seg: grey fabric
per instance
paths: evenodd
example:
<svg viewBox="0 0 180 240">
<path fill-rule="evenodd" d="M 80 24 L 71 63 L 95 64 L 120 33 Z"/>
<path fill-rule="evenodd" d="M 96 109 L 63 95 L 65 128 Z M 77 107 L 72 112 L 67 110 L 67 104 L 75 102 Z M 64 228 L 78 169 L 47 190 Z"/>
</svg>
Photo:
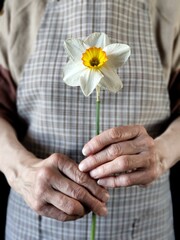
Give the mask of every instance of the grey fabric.
<svg viewBox="0 0 180 240">
<path fill-rule="evenodd" d="M 79 88 L 73 88 L 65 85 L 62 80 L 62 68 L 68 59 L 63 47 L 63 41 L 69 37 L 83 38 L 96 31 L 107 33 L 112 42 L 126 43 L 131 46 L 132 54 L 127 64 L 118 71 L 124 85 L 123 90 L 117 94 L 113 94 L 103 91 L 101 97 L 101 121 L 100 125 L 102 131 L 114 126 L 134 124 L 143 124 L 149 133 L 154 137 L 160 134 L 169 116 L 169 101 L 166 82 L 163 77 L 160 59 L 155 43 L 149 15 L 148 1 L 115 0 L 111 1 L 106 0 L 96 1 L 60 0 L 62 1 L 49 1 L 38 34 L 35 49 L 25 66 L 18 90 L 18 99 L 17 103 L 19 114 L 28 122 L 28 130 L 24 142 L 25 146 L 39 157 L 44 158 L 55 152 L 65 153 L 79 163 L 83 158 L 81 151 L 83 146 L 95 133 L 95 93 L 86 99 Z M 134 187 L 114 189 L 110 190 L 111 197 L 108 206 L 109 213 L 107 217 L 97 218 L 97 240 L 174 240 L 173 231 L 171 205 L 171 199 L 169 187 L 169 174 L 167 173 L 147 188 Z M 12 191 L 10 197 L 9 202 L 6 235 L 6 240 L 62 240 L 66 239 L 73 240 L 82 240 L 89 239 L 91 222 L 91 214 L 77 221 L 63 223 L 44 217 L 40 217 L 27 206 L 19 195 Z"/>
</svg>

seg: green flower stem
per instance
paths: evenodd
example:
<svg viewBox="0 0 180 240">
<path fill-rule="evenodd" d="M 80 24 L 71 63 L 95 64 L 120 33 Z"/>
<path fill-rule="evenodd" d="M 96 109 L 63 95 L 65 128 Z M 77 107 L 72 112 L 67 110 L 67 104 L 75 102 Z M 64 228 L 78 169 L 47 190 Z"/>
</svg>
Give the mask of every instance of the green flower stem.
<svg viewBox="0 0 180 240">
<path fill-rule="evenodd" d="M 100 88 L 98 85 L 96 88 L 96 135 L 99 135 L 100 129 Z"/>
<path fill-rule="evenodd" d="M 91 240 L 95 240 L 96 226 L 96 217 L 95 213 L 92 213 L 92 219 L 91 232 Z"/>
<path fill-rule="evenodd" d="M 100 88 L 98 85 L 96 88 L 96 135 L 99 135 L 100 129 Z M 96 217 L 95 213 L 92 213 L 92 218 L 91 233 L 91 240 L 95 240 L 96 228 Z"/>
<path fill-rule="evenodd" d="M 96 135 L 99 135 L 100 121 L 100 101 L 96 101 Z"/>
</svg>

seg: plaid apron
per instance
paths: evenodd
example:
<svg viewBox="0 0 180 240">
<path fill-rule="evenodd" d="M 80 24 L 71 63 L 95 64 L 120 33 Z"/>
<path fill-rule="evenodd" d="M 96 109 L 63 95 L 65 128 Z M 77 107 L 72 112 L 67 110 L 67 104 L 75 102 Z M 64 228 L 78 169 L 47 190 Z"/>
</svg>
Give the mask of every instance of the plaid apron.
<svg viewBox="0 0 180 240">
<path fill-rule="evenodd" d="M 148 6 L 148 1 L 144 0 L 103 0 L 99 1 L 91 0 L 62 0 L 48 2 L 46 8 L 37 37 L 35 49 L 25 66 L 18 89 L 17 105 L 19 113 L 29 125 L 23 144 L 38 157 L 45 158 L 56 151 L 66 154 L 79 163 L 83 158 L 81 151 L 84 144 L 95 135 L 95 92 L 89 97 L 84 97 L 79 87 L 73 88 L 65 85 L 62 80 L 62 68 L 68 59 L 63 47 L 63 41 L 69 37 L 83 38 L 94 32 L 103 32 L 107 33 L 112 42 L 126 43 L 131 46 L 132 54 L 127 64 L 118 71 L 124 85 L 123 91 L 115 95 L 103 90 L 101 97 L 101 131 L 116 126 L 134 124 L 141 124 L 145 126 L 150 135 L 154 137 L 160 134 L 169 115 L 169 101 L 167 89 L 167 83 L 164 79 L 161 63 L 154 39 Z M 108 217 L 97 217 L 97 240 L 174 240 L 173 231 L 170 190 L 169 185 L 169 173 L 167 173 L 147 188 L 141 188 L 137 186 L 109 190 L 111 196 L 108 206 Z M 9 201 L 7 221 L 6 240 L 84 240 L 89 239 L 91 222 L 91 213 L 80 220 L 62 223 L 52 219 L 39 216 L 31 210 L 17 193 L 11 191 Z"/>
</svg>

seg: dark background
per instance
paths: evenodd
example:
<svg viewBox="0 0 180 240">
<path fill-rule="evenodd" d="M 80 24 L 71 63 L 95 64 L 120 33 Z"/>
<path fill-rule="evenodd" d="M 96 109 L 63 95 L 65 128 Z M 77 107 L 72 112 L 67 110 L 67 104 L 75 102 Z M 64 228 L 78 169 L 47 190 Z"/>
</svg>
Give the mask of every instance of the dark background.
<svg viewBox="0 0 180 240">
<path fill-rule="evenodd" d="M 180 162 L 174 166 L 171 170 L 170 180 L 171 184 L 171 188 L 173 203 L 174 219 L 174 223 L 176 240 L 179 240 L 180 238 L 180 229 L 179 225 L 180 221 L 180 190 L 179 186 L 180 178 Z M 7 199 L 9 191 L 9 188 L 7 183 L 2 173 L 0 173 L 0 239 L 3 240 L 4 240 L 4 235 L 5 219 L 6 213 Z"/>
<path fill-rule="evenodd" d="M 180 240 L 180 183 L 180 162 L 178 162 L 171 170 L 170 180 L 171 188 L 172 197 L 173 205 L 174 222 L 175 234 L 175 238 L 176 240 Z"/>
<path fill-rule="evenodd" d="M 4 236 L 5 220 L 6 212 L 7 200 L 9 192 L 9 187 L 5 178 L 3 174 L 0 171 L 0 239 L 3 240 L 4 240 Z"/>
<path fill-rule="evenodd" d="M 1 0 L 0 3 L 0 11 L 1 11 L 4 1 L 5 0 Z"/>
</svg>

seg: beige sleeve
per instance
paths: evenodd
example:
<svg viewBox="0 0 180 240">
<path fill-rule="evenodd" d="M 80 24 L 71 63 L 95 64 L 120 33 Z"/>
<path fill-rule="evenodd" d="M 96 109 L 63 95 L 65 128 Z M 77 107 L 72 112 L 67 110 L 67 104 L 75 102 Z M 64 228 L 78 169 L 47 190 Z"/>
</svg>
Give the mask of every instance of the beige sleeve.
<svg viewBox="0 0 180 240">
<path fill-rule="evenodd" d="M 169 94 L 171 106 L 171 118 L 172 120 L 180 116 L 180 7 L 179 9 L 179 13 L 177 17 L 177 24 L 174 31 L 174 38 L 172 50 L 172 51 L 171 72 L 169 80 Z"/>
<path fill-rule="evenodd" d="M 175 72 L 179 69 L 180 65 L 179 61 L 180 47 L 179 31 L 180 27 L 180 1 L 178 0 L 149 0 L 149 4 L 151 9 L 151 14 L 154 31 L 154 34 L 162 65 L 164 73 L 165 79 L 166 80 L 168 85 L 168 83 L 172 72 Z"/>
<path fill-rule="evenodd" d="M 172 72 L 175 72 L 179 70 L 180 72 L 180 25 L 179 23 L 179 27 L 177 29 L 177 34 L 174 40 L 173 50 L 172 63 Z M 179 21 L 180 23 L 180 18 L 179 17 Z"/>
<path fill-rule="evenodd" d="M 0 117 L 5 119 L 16 129 L 17 133 L 21 135 L 23 125 L 21 121 L 18 116 L 16 106 L 16 88 L 20 78 L 21 73 L 28 58 L 30 54 L 33 50 L 39 25 L 45 8 L 45 0 L 16 0 L 12 1 L 10 0 L 6 0 L 4 5 L 3 12 L 0 17 Z"/>
<path fill-rule="evenodd" d="M 18 84 L 19 79 L 23 68 L 29 56 L 33 50 L 38 30 L 45 8 L 47 0 L 13 0 L 15 1 L 10 0 L 6 0 L 4 6 L 3 13 L 0 17 L 0 63 L 4 68 L 9 70 L 16 84 Z"/>
</svg>

